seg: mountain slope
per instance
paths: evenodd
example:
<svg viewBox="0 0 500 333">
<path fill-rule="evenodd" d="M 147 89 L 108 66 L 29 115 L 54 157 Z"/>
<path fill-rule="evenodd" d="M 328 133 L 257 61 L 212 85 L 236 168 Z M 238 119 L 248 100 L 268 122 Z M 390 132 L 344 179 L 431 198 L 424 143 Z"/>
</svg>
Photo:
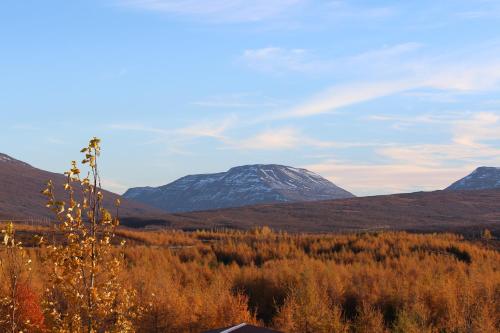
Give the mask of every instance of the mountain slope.
<svg viewBox="0 0 500 333">
<path fill-rule="evenodd" d="M 318 175 L 307 170 L 278 165 L 264 165 L 260 164 L 235 167 L 226 172 L 212 174 L 192 175 L 181 178 L 169 184 L 155 188 L 151 187 L 142 187 L 129 189 L 123 196 L 126 198 L 136 200 L 172 212 L 184 212 L 206 210 L 266 203 L 312 201 L 347 198 L 353 197 L 353 195 Z"/>
<path fill-rule="evenodd" d="M 9 219 L 24 219 L 31 218 L 35 219 L 50 218 L 54 216 L 51 211 L 45 207 L 46 198 L 39 192 L 45 188 L 46 181 L 51 180 L 54 182 L 57 196 L 65 201 L 64 193 L 62 189 L 62 185 L 66 179 L 62 174 L 53 173 L 38 169 L 24 162 L 15 159 L 7 155 L 0 153 L 0 220 Z M 125 219 L 133 217 L 152 218 L 156 219 L 165 218 L 164 213 L 146 205 L 126 200 L 122 200 L 122 205 L 120 209 L 120 216 Z M 110 208 L 114 206 L 115 199 L 121 196 L 107 191 L 103 191 L 104 195 L 104 202 L 105 206 Z"/>
<path fill-rule="evenodd" d="M 489 189 L 500 188 L 500 168 L 490 167 L 479 167 L 469 175 L 461 179 L 449 186 L 446 190 L 474 190 Z"/>
<path fill-rule="evenodd" d="M 445 191 L 423 192 L 311 202 L 269 204 L 196 212 L 172 214 L 170 227 L 187 229 L 212 228 L 250 229 L 257 226 L 268 226 L 277 230 L 284 230 L 292 232 L 351 232 L 373 230 L 402 230 L 422 232 L 455 232 L 479 235 L 485 227 L 500 237 L 500 189 L 493 190 L 463 191 Z M 144 227 L 148 224 L 136 224 Z"/>
</svg>

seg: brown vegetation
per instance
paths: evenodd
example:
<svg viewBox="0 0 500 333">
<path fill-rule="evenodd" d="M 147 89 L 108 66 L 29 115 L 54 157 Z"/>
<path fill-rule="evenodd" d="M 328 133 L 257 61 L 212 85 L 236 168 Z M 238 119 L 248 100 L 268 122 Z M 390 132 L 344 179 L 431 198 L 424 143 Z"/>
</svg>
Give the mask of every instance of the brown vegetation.
<svg viewBox="0 0 500 333">
<path fill-rule="evenodd" d="M 142 311 L 141 319 L 135 321 L 135 329 L 140 332 L 199 332 L 206 329 L 244 322 L 258 323 L 290 332 L 497 332 L 500 328 L 500 255 L 498 251 L 465 241 L 459 236 L 449 234 L 425 235 L 402 233 L 374 233 L 341 235 L 327 234 L 297 234 L 277 233 L 265 228 L 247 232 L 231 231 L 203 231 L 190 233 L 177 231 L 145 232 L 126 230 L 116 231 L 119 238 L 128 240 L 129 246 L 125 249 L 126 267 L 120 276 L 121 281 L 137 290 L 137 301 Z M 32 285 L 40 296 L 46 287 L 46 268 L 42 265 L 43 249 L 29 250 L 33 261 Z"/>
<path fill-rule="evenodd" d="M 448 232 L 472 235 L 479 235 L 483 229 L 488 228 L 496 237 L 500 236 L 500 189 L 492 190 L 466 191 L 445 191 L 423 192 L 312 202 L 260 205 L 172 215 L 167 225 L 178 228 L 230 228 L 246 230 L 265 224 L 277 230 L 286 230 L 290 232 L 349 232 L 383 230 L 422 232 Z M 146 225 L 155 223 L 144 221 L 136 225 Z"/>
</svg>

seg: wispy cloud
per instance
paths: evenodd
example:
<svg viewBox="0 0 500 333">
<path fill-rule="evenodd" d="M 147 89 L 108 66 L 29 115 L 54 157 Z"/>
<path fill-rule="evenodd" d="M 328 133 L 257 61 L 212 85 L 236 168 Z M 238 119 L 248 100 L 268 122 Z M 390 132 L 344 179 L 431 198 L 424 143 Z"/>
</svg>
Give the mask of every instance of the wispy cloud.
<svg viewBox="0 0 500 333">
<path fill-rule="evenodd" d="M 500 62 L 497 58 L 486 62 L 476 59 L 467 61 L 458 61 L 450 63 L 430 63 L 421 66 L 425 69 L 416 73 L 404 74 L 400 78 L 386 80 L 340 84 L 329 88 L 296 107 L 276 115 L 277 118 L 298 117 L 306 117 L 331 112 L 341 108 L 386 96 L 422 89 L 431 89 L 437 91 L 452 92 L 456 94 L 472 93 L 497 89 L 500 83 Z"/>
<path fill-rule="evenodd" d="M 425 144 L 418 144 L 385 148 L 378 150 L 379 154 L 392 160 L 420 165 L 433 166 L 440 166 L 452 164 L 474 164 L 480 161 L 496 164 L 500 163 L 500 150 L 494 146 L 494 141 L 500 140 L 500 114 L 491 112 L 480 112 L 471 114 L 464 118 L 454 120 L 449 122 L 451 136 L 449 142 L 445 143 Z"/>
<path fill-rule="evenodd" d="M 300 142 L 301 133 L 297 130 L 293 128 L 281 128 L 277 129 L 267 130 L 259 133 L 253 137 L 236 142 L 233 146 L 239 149 L 251 149 L 266 150 L 287 149 L 291 149 L 296 148 Z"/>
<path fill-rule="evenodd" d="M 450 91 L 410 91 L 403 93 L 403 95 L 410 98 L 414 98 L 419 100 L 436 102 L 441 103 L 453 103 L 457 102 L 460 94 Z"/>
<path fill-rule="evenodd" d="M 241 58 L 247 66 L 264 72 L 279 73 L 291 72 L 308 74 L 319 73 L 323 75 L 338 75 L 349 71 L 363 73 L 359 80 L 337 84 L 328 88 L 296 106 L 284 111 L 279 111 L 263 117 L 267 120 L 295 117 L 304 117 L 331 112 L 344 107 L 378 98 L 408 91 L 425 86 L 445 86 L 445 78 L 436 76 L 429 80 L 424 74 L 415 73 L 414 67 L 423 67 L 407 63 L 401 58 L 405 55 L 409 55 L 423 47 L 420 43 L 408 42 L 371 50 L 350 56 L 338 58 L 332 60 L 316 59 L 311 52 L 303 49 L 287 49 L 272 47 L 244 51 Z"/>
<path fill-rule="evenodd" d="M 116 123 L 108 126 L 110 129 L 117 130 L 130 131 L 145 132 L 161 134 L 170 134 L 173 132 L 170 130 L 149 126 L 144 125 L 140 124 L 124 123 Z"/>
<path fill-rule="evenodd" d="M 155 135 L 153 139 L 147 141 L 147 144 L 168 145 L 171 153 L 181 154 L 185 155 L 190 153 L 184 147 L 194 139 L 201 138 L 210 138 L 215 139 L 221 143 L 219 149 L 228 150 L 238 149 L 239 150 L 276 150 L 299 149 L 303 147 L 307 147 L 321 149 L 334 148 L 342 148 L 364 146 L 366 144 L 327 141 L 315 139 L 306 135 L 300 130 L 294 127 L 276 127 L 261 131 L 247 138 L 240 138 L 236 135 L 231 136 L 226 133 L 236 125 L 238 118 L 233 116 L 217 121 L 200 121 L 184 127 L 173 129 L 166 129 L 147 126 L 143 125 L 115 124 L 109 126 L 109 129 L 129 131 L 147 132 Z"/>
<path fill-rule="evenodd" d="M 385 46 L 350 56 L 339 57 L 332 59 L 325 59 L 316 55 L 314 51 L 301 48 L 285 48 L 272 46 L 261 48 L 244 50 L 239 60 L 248 67 L 262 72 L 279 73 L 294 72 L 298 73 L 327 75 L 333 72 L 345 70 L 346 67 L 355 68 L 361 65 L 365 67 L 368 65 L 372 67 L 384 65 L 397 59 L 403 55 L 416 51 L 422 47 L 422 44 L 414 42 L 409 42 L 393 45 Z"/>
<path fill-rule="evenodd" d="M 378 49 L 365 51 L 366 52 L 355 55 L 349 58 L 348 61 L 355 63 L 360 62 L 385 61 L 389 58 L 399 57 L 400 56 L 420 49 L 424 46 L 422 43 L 412 42 L 407 42 L 405 43 L 397 44 L 383 47 Z"/>
<path fill-rule="evenodd" d="M 260 23 L 264 21 L 275 23 L 281 20 L 289 24 L 281 25 L 282 28 L 298 25 L 315 25 L 320 21 L 324 24 L 329 24 L 333 21 L 338 22 L 345 20 L 374 20 L 385 19 L 395 15 L 396 11 L 395 7 L 366 6 L 354 5 L 352 1 L 347 0 L 329 1 L 295 0 L 254 0 L 250 1 L 244 0 L 113 0 L 121 6 L 164 13 L 174 16 L 193 18 L 214 23 Z M 303 14 L 317 18 L 316 22 L 304 22 Z"/>
<path fill-rule="evenodd" d="M 287 110 L 283 110 L 264 116 L 265 120 L 312 116 L 330 112 L 356 104 L 387 96 L 403 93 L 407 96 L 419 94 L 417 98 L 438 99 L 442 102 L 454 102 L 459 95 L 495 90 L 500 86 L 500 60 L 496 55 L 500 48 L 497 40 L 442 55 L 424 57 L 418 53 L 423 47 L 422 43 L 412 42 L 403 43 L 371 50 L 345 57 L 328 60 L 315 57 L 311 51 L 299 48 L 289 49 L 274 47 L 245 50 L 241 58 L 248 67 L 261 71 L 272 73 L 294 73 L 309 74 L 318 73 L 329 76 L 350 77 L 349 81 L 338 83 L 321 91 L 298 105 Z"/>
<path fill-rule="evenodd" d="M 312 98 L 308 101 L 292 109 L 277 116 L 285 118 L 290 117 L 306 117 L 334 111 L 340 108 L 367 101 L 401 92 L 418 86 L 417 82 L 411 80 L 403 81 L 396 81 L 378 82 L 351 84 L 341 85 L 332 87 Z"/>
<path fill-rule="evenodd" d="M 238 141 L 239 140 L 233 140 L 229 145 L 239 149 L 258 150 L 270 150 L 299 149 L 302 147 L 321 148 L 330 148 L 338 146 L 335 142 L 324 141 L 311 138 L 305 135 L 298 129 L 291 127 L 283 127 L 281 128 L 276 128 L 263 131 L 258 133 L 252 137 Z"/>
<path fill-rule="evenodd" d="M 475 114 L 469 119 L 456 121 L 454 125 L 454 134 L 453 141 L 458 144 L 476 149 L 485 147 L 482 143 L 494 140 L 500 140 L 500 115 L 492 112 L 481 112 L 476 114 Z M 500 154 L 500 150 L 495 150 L 495 154 Z"/>
<path fill-rule="evenodd" d="M 411 116 L 398 115 L 398 116 L 391 115 L 377 114 L 369 115 L 363 118 L 370 121 L 384 122 L 388 122 L 392 124 L 392 127 L 398 129 L 405 128 L 411 125 L 421 125 L 423 124 L 428 125 L 435 124 L 446 125 L 450 124 L 459 119 L 463 119 L 471 114 L 471 112 L 465 111 L 460 112 L 452 111 L 445 111 L 438 113 L 430 113 L 432 112 L 418 114 Z"/>
<path fill-rule="evenodd" d="M 500 106 L 500 99 L 488 99 L 483 101 L 483 105 L 490 107 L 496 107 Z"/>
<path fill-rule="evenodd" d="M 193 123 L 184 127 L 170 129 L 150 126 L 141 124 L 112 124 L 107 127 L 114 130 L 145 132 L 161 135 L 159 137 L 169 137 L 174 138 L 178 141 L 188 138 L 211 137 L 220 139 L 224 137 L 223 134 L 228 128 L 234 124 L 236 120 L 236 116 L 229 116 L 225 118 L 217 121 L 201 121 Z"/>
<path fill-rule="evenodd" d="M 441 189 L 449 185 L 454 181 L 464 176 L 473 169 L 473 165 L 465 166 L 441 167 L 416 165 L 399 163 L 373 164 L 352 163 L 335 160 L 326 160 L 320 163 L 305 165 L 304 167 L 310 170 L 318 173 L 340 186 L 349 190 L 358 195 L 369 195 L 382 194 L 401 193 L 424 190 L 427 191 Z"/>
<path fill-rule="evenodd" d="M 482 1 L 477 1 L 473 2 L 474 6 L 469 10 L 461 11 L 456 14 L 459 18 L 474 20 L 479 19 L 500 19 L 500 3 L 495 0 L 484 0 Z"/>
<path fill-rule="evenodd" d="M 377 20 L 386 19 L 395 16 L 399 11 L 397 7 L 392 5 L 384 6 L 374 2 L 362 4 L 359 2 L 347 0 L 332 0 L 334 1 L 310 2 L 311 5 L 314 4 L 317 11 L 318 17 L 324 17 L 330 20 L 338 21 L 345 20 L 363 20 L 365 24 L 369 20 Z"/>
<path fill-rule="evenodd" d="M 394 144 L 378 147 L 374 151 L 382 160 L 378 163 L 355 163 L 351 161 L 338 160 L 327 158 L 321 162 L 308 165 L 306 167 L 323 174 L 361 195 L 383 193 L 392 193 L 422 190 L 434 190 L 441 189 L 449 185 L 454 181 L 464 176 L 478 166 L 483 164 L 496 165 L 500 164 L 500 149 L 495 146 L 495 141 L 500 140 L 500 114 L 491 112 L 466 114 L 463 118 L 448 121 L 450 136 L 448 142 L 419 144 Z M 422 121 L 442 121 L 439 117 L 433 118 L 422 117 Z"/>
<path fill-rule="evenodd" d="M 209 137 L 219 139 L 225 139 L 224 132 L 234 124 L 236 120 L 236 116 L 232 116 L 219 121 L 208 121 L 196 123 L 182 128 L 177 129 L 173 132 L 178 135 L 194 138 L 205 137 Z"/>
<path fill-rule="evenodd" d="M 310 51 L 303 49 L 289 49 L 277 47 L 264 47 L 266 48 L 252 49 L 245 50 L 241 56 L 241 61 L 248 67 L 259 71 L 277 73 L 291 72 L 312 73 L 329 69 L 332 65 L 332 63 L 314 59 L 312 54 Z"/>
<path fill-rule="evenodd" d="M 41 130 L 43 129 L 39 127 L 32 124 L 26 123 L 19 123 L 21 124 L 16 124 L 11 127 L 11 128 L 15 130 L 28 131 L 36 131 Z"/>
<path fill-rule="evenodd" d="M 183 127 L 173 128 L 165 128 L 157 127 L 141 124 L 112 124 L 108 126 L 108 129 L 133 132 L 143 132 L 152 134 L 152 138 L 141 143 L 138 145 L 159 145 L 164 147 L 169 154 L 182 155 L 192 155 L 192 153 L 187 147 L 197 139 L 206 138 L 211 138 L 223 142 L 229 141 L 224 133 L 237 123 L 237 116 L 230 115 L 217 121 L 211 120 L 204 120 L 195 122 Z"/>
<path fill-rule="evenodd" d="M 46 140 L 49 144 L 61 145 L 64 145 L 68 143 L 67 141 L 57 138 L 53 137 L 50 137 L 46 138 Z"/>
<path fill-rule="evenodd" d="M 259 93 L 235 93 L 232 94 L 212 96 L 205 99 L 194 102 L 192 104 L 197 106 L 209 108 L 227 108 L 231 109 L 250 108 L 271 108 L 276 107 L 284 103 L 279 100 L 267 97 Z"/>
<path fill-rule="evenodd" d="M 322 140 L 310 137 L 297 128 L 288 126 L 289 127 L 280 127 L 268 129 L 257 133 L 256 135 L 243 139 L 232 138 L 226 141 L 227 146 L 231 149 L 260 150 L 297 150 L 302 148 L 325 149 L 335 148 L 342 149 L 358 147 L 363 147 L 384 146 L 384 144 L 374 143 L 346 142 Z"/>
<path fill-rule="evenodd" d="M 123 5 L 135 8 L 163 12 L 168 14 L 195 17 L 211 21 L 220 22 L 254 22 L 271 19 L 281 15 L 289 11 L 300 4 L 307 2 L 306 0 L 254 0 L 250 1 L 244 0 L 213 0 L 209 1 L 205 0 L 120 0 L 119 2 Z"/>
</svg>

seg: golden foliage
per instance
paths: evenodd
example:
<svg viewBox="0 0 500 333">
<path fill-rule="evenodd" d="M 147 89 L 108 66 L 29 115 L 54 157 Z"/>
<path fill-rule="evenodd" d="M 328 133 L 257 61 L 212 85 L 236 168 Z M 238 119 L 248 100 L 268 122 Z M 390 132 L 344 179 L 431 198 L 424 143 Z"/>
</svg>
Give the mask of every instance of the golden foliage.
<svg viewBox="0 0 500 333">
<path fill-rule="evenodd" d="M 497 251 L 464 240 L 459 236 L 447 234 L 425 235 L 402 233 L 354 234 L 292 234 L 271 232 L 265 236 L 254 232 L 226 231 L 136 231 L 128 229 L 117 229 L 117 242 L 127 239 L 128 247 L 113 246 L 109 251 L 117 255 L 124 253 L 124 265 L 117 274 L 115 281 L 136 291 L 135 308 L 143 309 L 140 319 L 130 318 L 134 330 L 141 332 L 197 332 L 244 322 L 260 324 L 291 332 L 498 332 L 500 324 L 500 255 Z M 32 260 L 34 284 L 40 292 L 53 285 L 46 272 L 51 269 L 41 258 L 51 254 L 51 249 L 43 248 L 29 251 Z M 52 327 L 54 321 L 47 321 L 47 326 Z M 67 299 L 60 294 L 61 300 Z"/>
<path fill-rule="evenodd" d="M 5 283 L 2 287 L 2 292 L 0 295 L 0 330 L 7 332 L 39 332 L 44 326 L 44 322 L 42 313 L 36 297 L 31 290 L 30 283 L 31 260 L 28 256 L 21 242 L 16 239 L 14 225 L 10 221 L 2 232 L 2 238 L 0 264 L 1 277 Z"/>
<path fill-rule="evenodd" d="M 81 152 L 86 155 L 81 164 L 88 164 L 89 170 L 87 177 L 81 178 L 79 169 L 75 161 L 72 162 L 71 169 L 65 173 L 68 181 L 63 185 L 67 195 L 67 201 L 56 200 L 52 183 L 48 183 L 46 189 L 42 192 L 48 199 L 47 205 L 56 215 L 58 222 L 58 230 L 62 236 L 62 242 L 48 245 L 46 265 L 50 267 L 44 305 L 49 322 L 55 332 L 123 332 L 134 331 L 131 320 L 135 316 L 134 292 L 125 287 L 118 277 L 123 264 L 121 254 L 113 249 L 114 230 L 120 222 L 104 206 L 97 164 L 100 151 L 100 139 L 94 138 Z M 81 191 L 80 201 L 75 194 L 77 190 Z M 115 204 L 118 210 L 119 202 Z"/>
</svg>

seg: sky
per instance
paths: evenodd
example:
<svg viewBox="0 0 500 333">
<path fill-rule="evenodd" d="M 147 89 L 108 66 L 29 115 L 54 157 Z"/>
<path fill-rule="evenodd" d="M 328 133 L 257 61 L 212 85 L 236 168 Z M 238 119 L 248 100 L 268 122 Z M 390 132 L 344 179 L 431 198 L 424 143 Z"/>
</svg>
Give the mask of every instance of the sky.
<svg viewBox="0 0 500 333">
<path fill-rule="evenodd" d="M 131 186 L 161 186 L 187 174 L 219 172 L 243 164 L 272 163 L 308 168 L 359 196 L 442 189 L 482 165 L 500 166 L 500 0 L 420 0 L 416 1 L 294 0 L 3 0 L 0 5 L 0 151 L 45 170 L 61 172 L 67 169 L 71 160 L 80 159 L 79 151 L 93 135 L 102 138 L 102 177 L 105 188 L 121 193 Z"/>
</svg>

